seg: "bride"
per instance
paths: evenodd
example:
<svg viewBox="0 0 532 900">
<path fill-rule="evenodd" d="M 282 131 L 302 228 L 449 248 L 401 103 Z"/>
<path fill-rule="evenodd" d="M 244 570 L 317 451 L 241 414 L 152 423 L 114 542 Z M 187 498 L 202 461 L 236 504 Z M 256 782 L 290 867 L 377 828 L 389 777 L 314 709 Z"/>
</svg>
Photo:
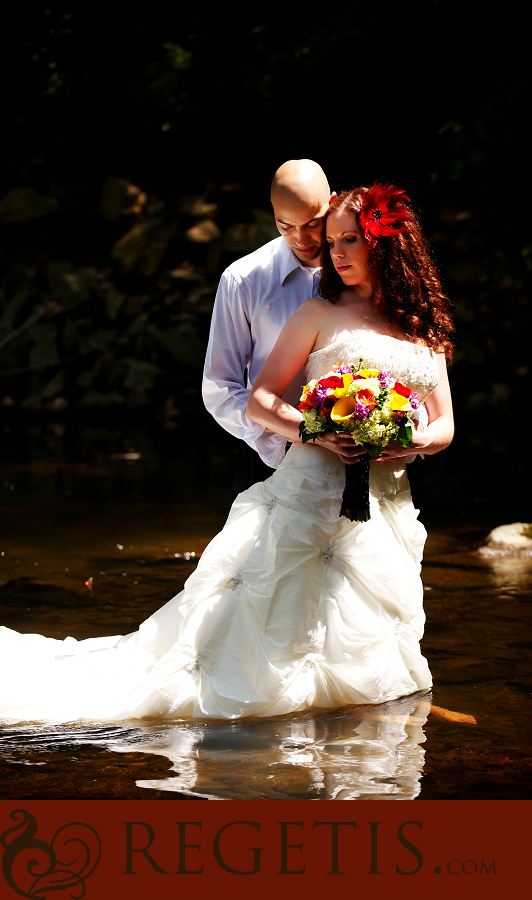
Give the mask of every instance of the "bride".
<svg viewBox="0 0 532 900">
<path fill-rule="evenodd" d="M 238 496 L 223 530 L 210 543 L 184 589 L 130 635 L 62 641 L 0 628 L 0 717 L 5 721 L 119 720 L 144 717 L 229 719 L 247 716 L 271 716 L 308 709 L 383 702 L 431 687 L 431 676 L 419 647 L 424 625 L 420 565 L 426 533 L 412 504 L 405 465 L 412 453 L 435 454 L 452 440 L 453 422 L 445 359 L 452 353 L 447 303 L 415 216 L 404 193 L 391 186 L 375 186 L 343 193 L 332 202 L 327 219 L 321 298 L 308 299 L 292 316 L 253 386 L 248 406 L 248 417 L 285 436 L 293 444 L 275 475 Z M 352 438 L 330 432 L 303 446 L 299 437 L 300 412 L 280 399 L 304 363 L 308 380 L 325 375 L 334 364 L 355 362 L 362 357 L 366 366 L 384 370 L 419 393 L 427 415 L 415 432 L 410 450 L 390 442 L 370 468 L 370 521 L 357 524 L 339 516 L 347 463 L 356 465 L 361 456 L 343 455 Z"/>
</svg>

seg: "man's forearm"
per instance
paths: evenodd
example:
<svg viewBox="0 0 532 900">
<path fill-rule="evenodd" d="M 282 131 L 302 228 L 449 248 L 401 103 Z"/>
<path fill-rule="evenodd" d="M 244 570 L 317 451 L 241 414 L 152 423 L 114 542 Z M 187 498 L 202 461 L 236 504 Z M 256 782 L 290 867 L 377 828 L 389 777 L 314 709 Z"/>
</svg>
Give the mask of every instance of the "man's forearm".
<svg viewBox="0 0 532 900">
<path fill-rule="evenodd" d="M 206 371 L 204 375 L 202 389 L 203 398 L 206 408 L 209 412 L 224 429 L 238 438 L 247 442 L 253 441 L 260 437 L 264 431 L 264 426 L 251 421 L 246 414 L 246 409 L 250 391 L 245 387 L 234 382 L 225 381 L 215 381 L 210 372 Z"/>
</svg>

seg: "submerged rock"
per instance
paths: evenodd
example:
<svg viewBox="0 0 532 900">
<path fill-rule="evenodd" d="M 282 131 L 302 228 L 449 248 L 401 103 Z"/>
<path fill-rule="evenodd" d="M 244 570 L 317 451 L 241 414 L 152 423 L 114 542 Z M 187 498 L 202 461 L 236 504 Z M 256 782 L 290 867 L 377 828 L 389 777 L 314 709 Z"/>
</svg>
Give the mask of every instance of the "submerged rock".
<svg viewBox="0 0 532 900">
<path fill-rule="evenodd" d="M 487 537 L 485 545 L 479 548 L 479 553 L 483 556 L 502 556 L 513 557 L 532 556 L 532 524 L 528 523 L 511 523 L 513 524 L 503 525 L 493 529 Z"/>
</svg>

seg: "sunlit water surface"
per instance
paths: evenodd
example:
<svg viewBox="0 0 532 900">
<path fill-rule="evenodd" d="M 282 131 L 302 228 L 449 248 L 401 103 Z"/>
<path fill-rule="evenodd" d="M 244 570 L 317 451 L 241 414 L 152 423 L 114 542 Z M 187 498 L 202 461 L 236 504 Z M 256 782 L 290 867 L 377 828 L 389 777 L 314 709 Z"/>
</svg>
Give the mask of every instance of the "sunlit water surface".
<svg viewBox="0 0 532 900">
<path fill-rule="evenodd" d="M 422 517 L 429 529 L 423 574 L 427 627 L 422 646 L 434 677 L 433 692 L 378 705 L 230 723 L 194 722 L 133 722 L 119 725 L 75 724 L 57 727 L 31 724 L 0 728 L 0 796 L 7 799 L 54 798 L 344 799 L 523 799 L 530 796 L 530 605 L 532 560 L 481 557 L 476 549 L 490 529 L 502 521 L 467 511 L 462 516 Z M 0 622 L 16 630 L 79 638 L 129 632 L 180 589 L 210 539 L 224 523 L 231 459 L 211 451 L 207 465 L 195 455 L 173 460 L 154 451 L 139 432 L 125 443 L 121 434 L 111 448 L 107 431 L 85 437 L 92 451 L 78 454 L 85 462 L 62 458 L 53 441 L 36 440 L 40 452 L 4 461 L 0 487 L 3 528 L 1 547 Z"/>
</svg>

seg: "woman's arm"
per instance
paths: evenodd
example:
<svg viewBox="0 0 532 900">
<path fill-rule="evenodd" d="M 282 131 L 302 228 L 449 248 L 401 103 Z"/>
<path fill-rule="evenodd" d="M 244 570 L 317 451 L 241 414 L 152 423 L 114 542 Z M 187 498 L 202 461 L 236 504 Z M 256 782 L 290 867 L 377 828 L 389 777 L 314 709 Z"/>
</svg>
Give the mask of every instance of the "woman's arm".
<svg viewBox="0 0 532 900">
<path fill-rule="evenodd" d="M 450 389 L 447 371 L 446 359 L 444 354 L 438 354 L 438 362 L 440 379 L 438 385 L 425 401 L 429 425 L 422 431 L 414 430 L 412 444 L 406 449 L 395 442 L 390 442 L 384 449 L 378 461 L 410 455 L 414 453 L 433 455 L 446 448 L 451 442 L 454 435 L 454 422 Z"/>
<path fill-rule="evenodd" d="M 418 440 L 422 438 L 422 445 L 418 451 L 432 456 L 449 446 L 454 436 L 454 421 L 452 403 L 445 354 L 438 354 L 438 363 L 440 375 L 440 379 L 436 388 L 425 401 L 425 405 L 428 415 L 428 425 L 425 431 L 418 435 Z"/>
<path fill-rule="evenodd" d="M 320 332 L 324 314 L 323 301 L 314 298 L 302 304 L 286 323 L 271 353 L 258 375 L 252 388 L 246 411 L 247 416 L 270 431 L 281 434 L 293 443 L 300 442 L 299 426 L 303 418 L 300 412 L 289 404 L 282 400 L 283 394 L 306 362 Z M 344 463 L 353 463 L 365 451 L 353 443 L 350 435 L 328 432 L 316 439 L 316 443 L 337 454 Z"/>
<path fill-rule="evenodd" d="M 304 366 L 320 331 L 321 319 L 320 301 L 308 300 L 299 307 L 284 326 L 272 351 L 259 373 L 252 388 L 247 406 L 246 415 L 253 421 L 272 431 L 281 434 L 293 443 L 299 441 L 299 425 L 302 420 L 302 414 L 290 404 L 282 400 L 283 395 L 298 373 Z"/>
</svg>

